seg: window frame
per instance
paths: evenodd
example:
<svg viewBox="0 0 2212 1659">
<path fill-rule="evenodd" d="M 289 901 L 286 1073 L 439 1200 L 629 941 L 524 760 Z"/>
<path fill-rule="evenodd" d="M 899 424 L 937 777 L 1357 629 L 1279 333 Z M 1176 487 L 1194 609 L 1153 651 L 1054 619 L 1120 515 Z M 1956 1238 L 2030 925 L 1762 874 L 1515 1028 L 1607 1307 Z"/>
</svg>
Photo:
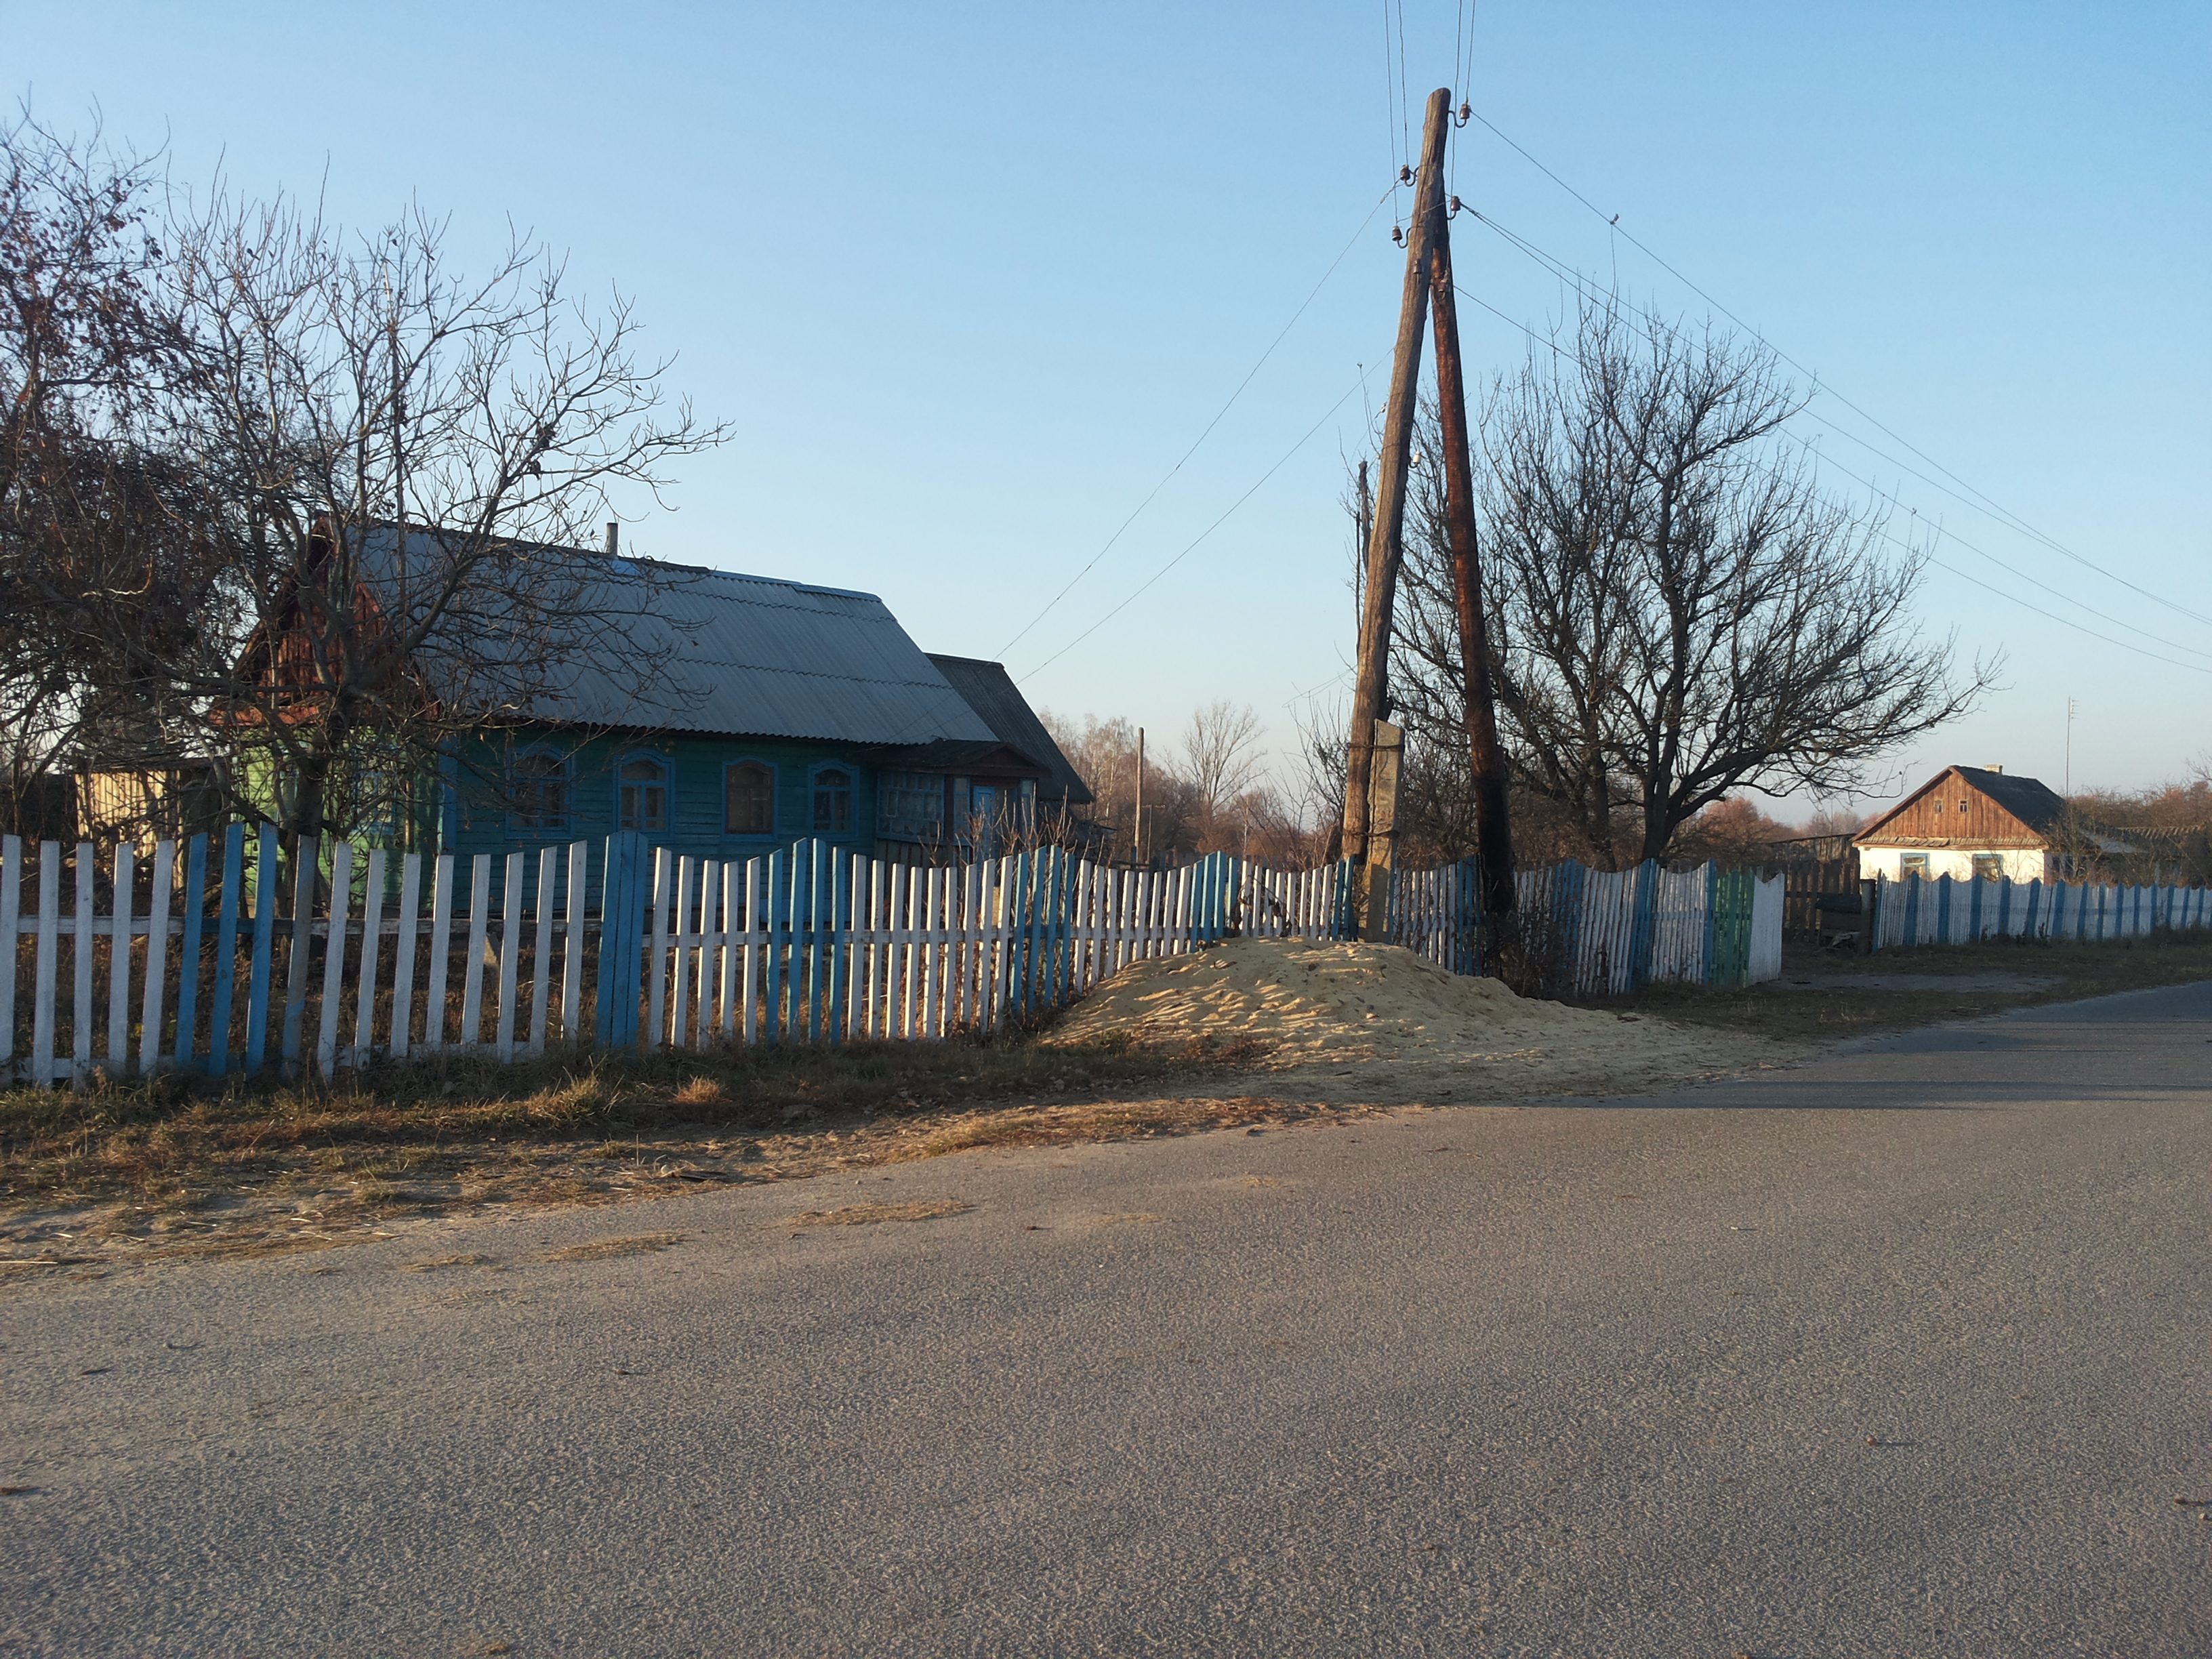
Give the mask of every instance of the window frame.
<svg viewBox="0 0 2212 1659">
<path fill-rule="evenodd" d="M 856 798 L 858 787 L 858 769 L 848 762 L 824 762 L 809 769 L 809 835 L 819 838 L 853 834 L 857 821 Z M 821 820 L 825 775 L 834 774 L 842 778 L 842 784 L 830 790 L 833 802 L 837 793 L 842 793 L 846 823 L 842 827 L 833 823 L 825 829 Z"/>
<path fill-rule="evenodd" d="M 568 832 L 574 810 L 574 769 L 571 753 L 551 744 L 540 743 L 510 752 L 507 768 L 508 796 L 507 821 L 510 832 Z M 540 758 L 553 761 L 558 770 L 539 775 L 536 787 L 541 790 L 548 779 L 556 780 L 559 787 L 558 811 L 526 814 L 519 808 L 520 763 Z"/>
<path fill-rule="evenodd" d="M 1930 879 L 1930 860 L 1927 853 L 1905 853 L 1900 855 L 1899 880 L 1917 875 L 1923 880 Z"/>
<path fill-rule="evenodd" d="M 774 837 L 777 834 L 780 784 L 775 763 L 755 756 L 743 756 L 726 762 L 722 768 L 722 797 L 725 836 L 760 839 Z M 760 830 L 741 830 L 732 827 L 730 814 L 730 787 L 733 773 L 744 767 L 756 768 L 765 773 L 768 782 L 767 828 Z"/>
<path fill-rule="evenodd" d="M 617 832 L 661 835 L 668 834 L 672 822 L 674 767 L 672 756 L 645 748 L 623 752 L 616 758 L 612 769 L 614 819 Z M 657 829 L 643 823 L 644 812 L 639 812 L 641 822 L 634 825 L 624 822 L 623 795 L 626 782 L 623 775 L 627 768 L 638 762 L 649 762 L 659 769 L 661 775 L 657 786 L 635 786 L 657 787 L 661 793 L 661 823 Z"/>
</svg>

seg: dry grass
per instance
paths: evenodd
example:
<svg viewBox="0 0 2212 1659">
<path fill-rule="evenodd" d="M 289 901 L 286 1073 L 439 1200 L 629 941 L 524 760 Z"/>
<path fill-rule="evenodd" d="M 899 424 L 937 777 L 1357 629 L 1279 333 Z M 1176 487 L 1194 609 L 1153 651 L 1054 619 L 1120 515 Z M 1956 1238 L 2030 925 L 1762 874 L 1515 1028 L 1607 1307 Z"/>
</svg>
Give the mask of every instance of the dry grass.
<svg viewBox="0 0 2212 1659">
<path fill-rule="evenodd" d="M 1449 1100 L 1348 1068 L 1321 1093 L 1291 1074 L 1255 1073 L 1269 1051 L 1249 1042 L 1146 1046 L 1123 1038 L 1070 1047 L 1021 1039 L 994 1042 L 748 1049 L 512 1067 L 460 1060 L 386 1069 L 334 1088 L 168 1079 L 82 1094 L 17 1089 L 0 1098 L 0 1286 L 61 1280 L 60 1271 L 154 1256 L 226 1256 L 316 1251 L 501 1208 L 602 1204 L 867 1169 L 975 1149 L 1010 1150 L 1366 1116 L 1388 1101 Z M 2156 938 L 2098 945 L 2000 945 L 1852 956 L 1791 951 L 1783 981 L 1741 993 L 1659 986 L 1607 1006 L 1616 1012 L 1810 1044 L 2029 1004 L 2212 978 L 2212 939 Z M 1869 976 L 1904 973 L 1964 979 L 2011 973 L 2034 981 L 2001 988 L 1885 990 Z M 551 1259 L 579 1261 L 671 1247 L 681 1235 L 657 1233 L 592 1245 Z M 421 1272 L 488 1265 L 447 1255 L 416 1264 Z"/>
<path fill-rule="evenodd" d="M 696 1075 L 685 1079 L 673 1092 L 672 1098 L 674 1104 L 683 1107 L 707 1107 L 719 1104 L 724 1097 L 723 1085 L 718 1079 L 702 1075 Z"/>
<path fill-rule="evenodd" d="M 1058 1132 L 973 1121 L 1249 1066 L 1253 1047 L 1212 1042 L 1146 1048 L 1123 1041 L 1048 1048 L 1024 1038 L 989 1042 L 723 1049 L 636 1060 L 602 1057 L 512 1067 L 460 1059 L 386 1068 L 331 1086 L 163 1078 L 134 1086 L 100 1085 L 82 1094 L 23 1089 L 0 1093 L 0 1260 L 83 1261 L 116 1255 L 210 1255 L 322 1249 L 493 1206 L 591 1204 L 696 1189 L 698 1185 L 777 1180 L 915 1155 L 917 1144 L 944 1135 L 943 1149 L 1053 1138 Z"/>
</svg>

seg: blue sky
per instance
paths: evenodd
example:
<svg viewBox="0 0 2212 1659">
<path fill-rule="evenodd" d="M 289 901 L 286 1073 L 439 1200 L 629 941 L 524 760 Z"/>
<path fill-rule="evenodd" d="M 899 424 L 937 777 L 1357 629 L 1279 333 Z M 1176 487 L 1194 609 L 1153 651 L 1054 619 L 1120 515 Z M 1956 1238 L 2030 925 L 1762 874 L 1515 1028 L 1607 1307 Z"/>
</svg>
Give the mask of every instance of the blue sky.
<svg viewBox="0 0 2212 1659">
<path fill-rule="evenodd" d="M 414 199 L 453 216 L 454 247 L 489 253 L 513 222 L 566 254 L 576 278 L 633 295 L 681 391 L 736 427 L 728 448 L 689 464 L 665 512 L 634 501 L 630 544 L 660 556 L 879 592 L 928 649 L 1001 655 L 1041 707 L 1128 717 L 1166 734 L 1216 696 L 1253 703 L 1284 751 L 1301 697 L 1330 695 L 1351 648 L 1343 466 L 1382 396 L 1402 264 L 1382 197 L 1397 161 L 1398 34 L 1380 5 L 874 7 L 30 5 L 0 0 L 0 69 L 45 119 L 167 151 L 179 177 L 322 193 L 336 217 L 366 227 Z M 2066 696 L 2077 698 L 2073 782 L 2128 787 L 2176 775 L 2211 745 L 2212 608 L 2208 496 L 2212 12 L 2200 6 L 1485 4 L 1474 11 L 1467 94 L 1479 110 L 1705 291 L 1917 448 L 2103 574 L 1905 474 L 1929 466 L 1827 398 L 1812 411 L 1887 451 L 1887 461 L 1832 434 L 1827 452 L 2021 574 L 1946 542 L 1947 563 L 2141 651 L 2105 643 L 1939 570 L 1920 599 L 1923 626 L 2009 664 L 1987 707 L 1895 761 L 1893 793 L 1947 762 L 1990 763 L 2061 781 Z M 1701 319 L 1709 305 L 1478 125 L 1455 138 L 1456 192 L 1558 258 L 1668 314 Z M 1462 285 L 1540 329 L 1569 308 L 1563 283 L 1463 219 L 1455 246 Z M 1403 81 L 1413 105 L 1452 78 L 1460 10 L 1447 0 L 1405 0 Z M 1349 242 L 1350 251 L 1218 428 L 1055 611 L 1022 632 L 1185 453 Z M 1485 373 L 1521 362 L 1526 338 L 1470 306 L 1466 349 Z M 1273 468 L 1268 480 L 1143 595 L 1108 617 Z"/>
</svg>

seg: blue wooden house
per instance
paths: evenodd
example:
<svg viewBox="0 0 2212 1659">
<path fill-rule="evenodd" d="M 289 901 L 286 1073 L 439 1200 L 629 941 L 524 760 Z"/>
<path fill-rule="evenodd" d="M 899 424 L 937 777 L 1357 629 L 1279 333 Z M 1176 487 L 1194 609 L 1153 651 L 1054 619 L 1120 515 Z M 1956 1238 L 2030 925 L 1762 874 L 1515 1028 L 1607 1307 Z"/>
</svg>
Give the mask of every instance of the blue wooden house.
<svg viewBox="0 0 2212 1659">
<path fill-rule="evenodd" d="M 854 852 L 923 863 L 991 854 L 1089 804 L 1091 797 L 1000 664 L 922 653 L 878 596 L 811 583 L 628 559 L 601 559 L 592 643 L 550 677 L 514 716 L 482 728 L 472 751 L 452 757 L 437 842 L 452 853 L 511 852 L 634 830 L 652 844 L 722 860 L 750 857 L 811 836 Z"/>
</svg>

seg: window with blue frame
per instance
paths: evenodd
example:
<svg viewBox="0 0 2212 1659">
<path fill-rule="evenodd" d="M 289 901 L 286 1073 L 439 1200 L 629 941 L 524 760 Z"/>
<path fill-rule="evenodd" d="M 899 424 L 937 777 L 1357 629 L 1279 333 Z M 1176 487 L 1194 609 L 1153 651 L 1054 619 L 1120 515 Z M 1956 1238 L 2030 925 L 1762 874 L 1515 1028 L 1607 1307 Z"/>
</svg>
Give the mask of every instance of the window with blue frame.
<svg viewBox="0 0 2212 1659">
<path fill-rule="evenodd" d="M 736 836 L 768 836 L 775 832 L 775 777 L 771 766 L 757 761 L 741 761 L 725 768 L 726 834 Z"/>
<path fill-rule="evenodd" d="M 623 761 L 617 768 L 618 824 L 623 830 L 663 834 L 668 827 L 669 767 L 665 761 L 653 756 L 633 756 Z"/>
<path fill-rule="evenodd" d="M 547 831 L 568 829 L 569 770 L 567 757 L 553 750 L 531 750 L 515 757 L 510 768 L 510 820 L 517 831 Z"/>
<path fill-rule="evenodd" d="M 812 830 L 817 836 L 849 833 L 853 822 L 853 779 L 850 771 L 833 767 L 818 769 L 814 775 L 812 798 Z"/>
</svg>

